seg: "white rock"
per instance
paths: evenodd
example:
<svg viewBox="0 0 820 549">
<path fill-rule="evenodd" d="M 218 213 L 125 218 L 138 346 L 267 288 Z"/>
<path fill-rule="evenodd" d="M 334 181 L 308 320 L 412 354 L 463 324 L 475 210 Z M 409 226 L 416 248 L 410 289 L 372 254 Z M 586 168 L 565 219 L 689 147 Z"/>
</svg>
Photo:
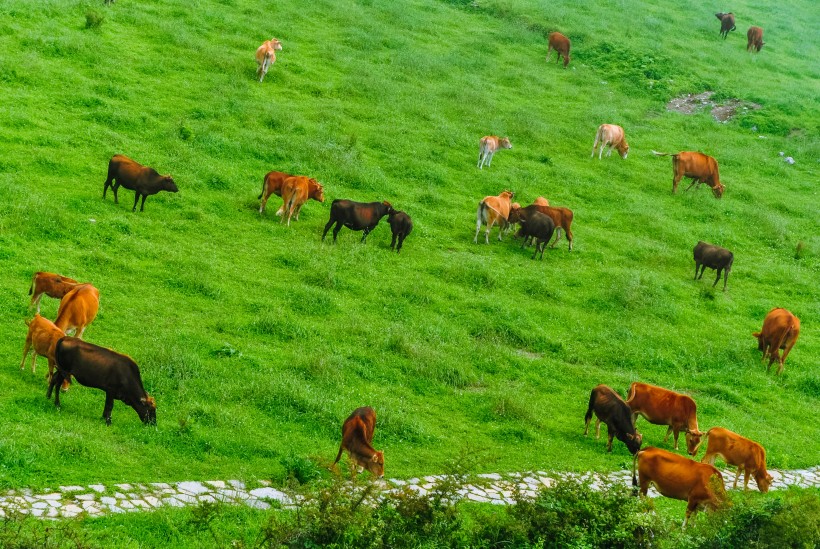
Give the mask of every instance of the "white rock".
<svg viewBox="0 0 820 549">
<path fill-rule="evenodd" d="M 59 489 L 62 492 L 81 491 L 85 490 L 85 488 L 81 486 L 60 486 Z"/>
<path fill-rule="evenodd" d="M 84 501 L 89 501 L 94 500 L 96 499 L 96 495 L 92 494 L 80 494 L 75 496 L 74 495 L 74 499 Z"/>
<path fill-rule="evenodd" d="M 212 491 L 198 482 L 188 482 L 181 482 L 176 485 L 178 490 L 191 494 L 196 495 Z"/>
<path fill-rule="evenodd" d="M 206 483 L 216 488 L 225 488 L 226 486 L 225 482 L 223 481 L 206 481 Z"/>
<path fill-rule="evenodd" d="M 89 485 L 89 488 L 99 493 L 103 493 L 107 488 L 103 485 Z"/>
</svg>

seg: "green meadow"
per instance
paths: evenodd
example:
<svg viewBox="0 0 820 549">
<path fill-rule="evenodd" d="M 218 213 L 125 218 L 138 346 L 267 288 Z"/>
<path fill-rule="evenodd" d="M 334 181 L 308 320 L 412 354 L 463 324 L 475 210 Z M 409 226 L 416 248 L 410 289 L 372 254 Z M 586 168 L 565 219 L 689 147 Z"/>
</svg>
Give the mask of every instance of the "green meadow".
<svg viewBox="0 0 820 549">
<path fill-rule="evenodd" d="M 632 466 L 625 445 L 581 436 L 590 389 L 603 382 L 624 394 L 632 381 L 655 383 L 694 397 L 702 430 L 721 425 L 764 444 L 770 468 L 807 468 L 820 462 L 816 417 L 820 409 L 820 205 L 817 164 L 820 153 L 820 10 L 809 0 L 769 6 L 747 0 L 733 3 L 738 30 L 719 39 L 718 4 L 515 0 L 327 0 L 263 3 L 246 0 L 128 1 L 9 0 L 0 4 L 0 256 L 0 350 L 6 366 L 0 370 L 0 489 L 120 482 L 327 477 L 340 440 L 340 424 L 355 407 L 369 405 L 379 413 L 374 446 L 384 451 L 388 478 L 437 474 L 467 455 L 475 471 L 610 471 Z M 74 384 L 58 409 L 45 398 L 47 361 L 20 370 L 32 273 L 47 270 L 92 283 L 101 291 L 100 311 L 83 338 L 129 355 L 140 365 L 145 388 L 157 400 L 157 427 L 144 427 L 131 409 L 117 401 L 111 428 L 101 419 L 104 393 Z M 574 251 L 568 252 L 565 238 L 536 261 L 510 235 L 474 245 L 476 205 L 506 188 L 524 205 L 541 195 L 574 211 Z M 342 228 L 337 245 L 320 239 L 334 198 L 390 202 L 413 217 L 415 227 L 400 254 L 391 253 L 386 219 L 360 244 L 361 234 Z M 133 193 L 121 188 L 119 205 L 101 195 L 110 157 L 121 153 L 174 178 L 181 191 L 148 197 L 144 212 L 132 213 Z M 324 183 L 326 203 L 307 203 L 289 228 L 274 215 L 281 201 L 272 196 L 265 214 L 257 213 L 263 177 L 270 170 L 309 175 Z M 779 377 L 767 372 L 752 334 L 772 307 L 785 307 L 801 318 L 802 332 Z M 699 150 L 718 159 L 725 195 L 717 201 L 706 187 L 673 194 L 671 160 L 650 153 Z M 699 239 L 728 248 L 736 255 L 726 293 L 712 288 L 713 270 L 694 282 L 692 249 Z M 720 124 L 704 109 L 689 116 L 666 109 L 670 98 L 702 92 L 757 105 Z M 631 146 L 628 158 L 589 158 L 596 129 L 602 122 L 622 125 Z M 273 36 L 284 46 L 262 84 L 255 79 L 254 49 Z M 514 148 L 497 152 L 491 167 L 477 170 L 478 140 L 488 134 L 509 136 Z M 546 35 L 557 29 L 573 40 L 570 66 L 545 61 Z M 747 53 L 745 31 L 751 24 L 764 27 L 766 44 L 760 54 Z M 646 445 L 661 446 L 666 428 L 637 421 Z M 44 296 L 41 314 L 54 320 L 59 302 Z"/>
</svg>

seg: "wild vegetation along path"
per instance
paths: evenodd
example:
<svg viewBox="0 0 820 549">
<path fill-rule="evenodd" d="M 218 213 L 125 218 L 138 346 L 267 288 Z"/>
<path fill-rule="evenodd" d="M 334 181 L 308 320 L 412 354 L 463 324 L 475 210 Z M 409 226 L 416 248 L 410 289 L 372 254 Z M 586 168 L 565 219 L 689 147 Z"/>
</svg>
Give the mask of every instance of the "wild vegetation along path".
<svg viewBox="0 0 820 549">
<path fill-rule="evenodd" d="M 0 494 L 0 518 L 13 513 L 20 513 L 45 518 L 71 518 L 79 515 L 98 516 L 115 513 L 147 511 L 162 507 L 180 507 L 217 502 L 248 506 L 259 509 L 269 509 L 271 505 L 292 506 L 295 498 L 292 494 L 272 488 L 268 481 L 257 481 L 252 484 L 236 480 L 221 481 L 187 481 L 174 483 L 127 484 L 75 486 L 61 486 L 56 490 L 38 493 L 28 489 L 14 489 Z M 599 489 L 606 484 L 631 484 L 631 471 L 622 471 L 606 474 L 549 473 L 539 471 L 533 472 L 500 474 L 494 473 L 477 475 L 459 490 L 461 497 L 476 501 L 497 504 L 514 504 L 514 493 L 517 489 L 524 497 L 534 497 L 541 488 L 548 487 L 557 479 L 576 478 L 588 483 L 592 489 Z M 781 489 L 791 486 L 820 488 L 820 466 L 803 470 L 783 471 L 769 470 L 774 479 L 770 489 Z M 439 475 L 405 480 L 391 479 L 384 481 L 384 490 L 396 490 L 406 486 L 422 494 L 428 493 L 443 476 Z M 735 470 L 722 470 L 727 486 L 734 478 Z M 757 489 L 752 478 L 749 489 Z"/>
</svg>

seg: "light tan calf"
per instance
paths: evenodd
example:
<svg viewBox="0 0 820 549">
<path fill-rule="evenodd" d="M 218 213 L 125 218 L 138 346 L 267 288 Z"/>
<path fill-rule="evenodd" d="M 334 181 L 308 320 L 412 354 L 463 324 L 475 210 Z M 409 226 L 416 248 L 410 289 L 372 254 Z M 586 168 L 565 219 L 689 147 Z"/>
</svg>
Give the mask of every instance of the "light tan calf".
<svg viewBox="0 0 820 549">
<path fill-rule="evenodd" d="M 600 146 L 599 153 L 599 160 L 601 159 L 605 147 L 608 145 L 607 157 L 611 156 L 612 149 L 616 148 L 623 159 L 627 158 L 629 146 L 625 138 L 625 132 L 621 126 L 610 124 L 601 124 L 597 131 L 593 147 L 591 157 L 594 157 L 595 150 Z"/>
<path fill-rule="evenodd" d="M 65 336 L 64 332 L 57 327 L 54 323 L 38 314 L 28 323 L 28 331 L 24 347 L 23 357 L 21 361 L 20 368 L 24 368 L 26 358 L 30 351 L 33 349 L 31 369 L 34 374 L 36 367 L 36 359 L 38 355 L 46 357 L 48 362 L 48 373 L 47 378 L 50 380 L 56 366 L 55 349 L 58 340 Z"/>
<path fill-rule="evenodd" d="M 511 201 L 514 195 L 513 192 L 505 190 L 499 196 L 487 196 L 479 204 L 476 215 L 477 219 L 474 243 L 477 243 L 477 239 L 481 228 L 482 223 L 486 224 L 485 242 L 489 244 L 489 234 L 493 225 L 499 223 L 499 240 L 502 240 L 502 235 L 507 225 L 511 207 Z"/>
<path fill-rule="evenodd" d="M 497 136 L 483 136 L 480 141 L 480 146 L 479 157 L 477 166 L 482 170 L 485 163 L 489 167 L 496 151 L 500 149 L 511 149 L 512 146 L 508 137 L 500 138 Z"/>
<path fill-rule="evenodd" d="M 276 61 L 275 51 L 282 51 L 282 46 L 278 39 L 272 38 L 272 39 L 263 43 L 257 50 L 255 55 L 258 66 L 257 75 L 261 84 L 270 66 Z"/>
</svg>

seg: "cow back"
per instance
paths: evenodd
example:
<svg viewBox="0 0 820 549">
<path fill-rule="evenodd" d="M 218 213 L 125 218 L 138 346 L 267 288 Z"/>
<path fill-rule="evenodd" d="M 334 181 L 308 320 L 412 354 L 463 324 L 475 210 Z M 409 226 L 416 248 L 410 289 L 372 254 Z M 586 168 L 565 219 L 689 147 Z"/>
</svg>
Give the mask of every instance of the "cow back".
<svg viewBox="0 0 820 549">
<path fill-rule="evenodd" d="M 99 303 L 99 290 L 90 284 L 80 284 L 71 289 L 62 299 L 59 306 L 55 325 L 62 330 L 72 327 L 84 326 L 90 323 L 95 318 L 98 311 Z"/>
<path fill-rule="evenodd" d="M 55 355 L 56 345 L 60 338 L 64 337 L 64 332 L 48 319 L 38 314 L 29 322 L 29 328 L 26 340 L 32 343 L 37 354 L 53 359 Z"/>
<path fill-rule="evenodd" d="M 657 448 L 649 447 L 640 451 L 637 455 L 637 466 L 643 487 L 645 480 L 654 484 L 663 496 L 686 501 L 693 497 L 704 502 L 709 501 L 717 504 L 717 493 L 711 486 L 717 486 L 718 492 L 723 493 L 723 479 L 721 473 L 712 465 L 697 462 L 682 456 Z"/>
</svg>

